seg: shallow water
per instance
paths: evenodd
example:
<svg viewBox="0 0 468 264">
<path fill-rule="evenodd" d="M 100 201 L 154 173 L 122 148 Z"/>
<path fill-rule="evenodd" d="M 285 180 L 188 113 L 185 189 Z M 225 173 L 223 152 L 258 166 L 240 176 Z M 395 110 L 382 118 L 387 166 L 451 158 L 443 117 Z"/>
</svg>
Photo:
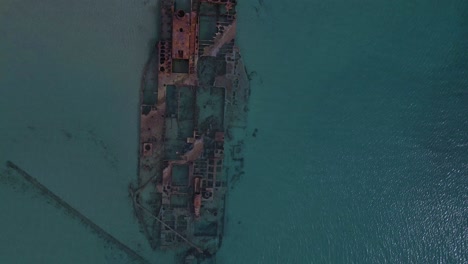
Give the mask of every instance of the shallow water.
<svg viewBox="0 0 468 264">
<path fill-rule="evenodd" d="M 2 38 L 0 45 L 0 127 L 0 162 L 11 160 L 104 229 L 148 258 L 155 258 L 145 239 L 140 233 L 128 193 L 128 184 L 136 180 L 137 150 L 137 134 L 140 76 L 156 36 L 156 4 L 152 2 L 81 1 L 77 2 L 43 1 L 2 1 L 0 12 L 0 34 Z M 16 255 L 10 253 L 16 247 L 8 243 L 13 233 L 0 238 L 2 251 L 0 255 L 10 257 L 10 261 L 1 263 L 15 263 Z M 57 235 L 42 238 L 45 242 L 66 241 L 70 239 L 65 228 L 60 228 Z M 56 250 L 70 253 L 68 263 L 74 262 L 75 255 L 88 253 L 71 250 L 62 242 L 63 247 Z M 44 258 L 43 248 L 34 246 L 28 250 L 30 257 Z M 46 257 L 43 263 L 65 263 L 56 259 Z M 12 226 L 0 220 L 2 227 L 22 229 L 21 225 Z M 50 219 L 52 225 L 65 219 Z M 5 201 L 1 208 L 13 206 Z M 39 232 L 30 236 L 43 236 L 45 232 Z M 10 214 L 16 214 L 16 210 L 8 209 Z"/>
<path fill-rule="evenodd" d="M 253 77 L 249 124 L 251 131 L 259 131 L 247 141 L 246 172 L 229 195 L 226 234 L 217 260 L 221 263 L 468 263 L 468 119 L 468 4 L 461 0 L 445 1 L 367 1 L 363 0 L 345 1 L 260 1 L 239 1 L 239 44 L 246 64 Z M 97 223 L 149 259 L 158 259 L 157 263 L 170 263 L 149 251 L 133 217 L 127 191 L 128 183 L 135 179 L 137 151 L 137 123 L 139 78 L 157 27 L 154 1 L 134 1 L 117 4 L 110 1 L 85 1 L 63 4 L 53 1 L 3 1 L 0 7 L 0 94 L 0 160 L 12 160 Z M 33 258 L 39 259 L 47 249 L 24 243 L 29 237 L 42 237 L 51 244 L 71 239 L 62 232 L 48 236 L 45 226 L 24 232 L 7 232 L 0 237 L 1 253 L 8 263 L 18 259 L 18 245 L 24 246 Z M 1 202 L 2 210 L 25 217 L 20 209 L 30 203 L 19 199 L 13 211 L 11 202 Z M 30 222 L 16 222 L 1 218 L 0 223 L 5 229 L 18 230 Z M 56 250 L 73 259 L 80 254 L 62 243 L 57 243 Z M 49 211 L 51 225 L 64 230 L 74 229 L 53 222 L 64 220 Z M 94 240 L 84 235 L 77 240 L 87 244 Z M 104 257 L 85 260 L 101 264 Z"/>
</svg>

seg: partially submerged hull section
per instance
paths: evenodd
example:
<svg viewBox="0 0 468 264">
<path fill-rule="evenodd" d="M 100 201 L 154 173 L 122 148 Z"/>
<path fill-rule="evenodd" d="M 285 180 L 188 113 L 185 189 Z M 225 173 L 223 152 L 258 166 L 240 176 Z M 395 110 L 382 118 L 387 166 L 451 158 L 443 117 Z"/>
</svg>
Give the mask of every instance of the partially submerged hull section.
<svg viewBox="0 0 468 264">
<path fill-rule="evenodd" d="M 135 210 L 143 231 L 154 249 L 173 249 L 178 253 L 188 252 L 187 260 L 214 255 L 220 245 L 223 236 L 225 207 L 228 185 L 242 174 L 243 160 L 242 156 L 246 124 L 247 105 L 249 93 L 249 82 L 238 49 L 235 45 L 236 25 L 235 0 L 200 0 L 184 1 L 162 0 L 161 11 L 160 41 L 145 70 L 142 81 L 140 132 L 140 146 L 138 187 L 131 189 Z"/>
</svg>

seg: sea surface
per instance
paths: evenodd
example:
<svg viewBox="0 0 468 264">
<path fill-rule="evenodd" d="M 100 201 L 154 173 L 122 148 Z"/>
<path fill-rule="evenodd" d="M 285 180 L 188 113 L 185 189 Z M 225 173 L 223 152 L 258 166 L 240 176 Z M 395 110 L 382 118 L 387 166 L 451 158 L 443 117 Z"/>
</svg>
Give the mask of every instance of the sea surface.
<svg viewBox="0 0 468 264">
<path fill-rule="evenodd" d="M 240 0 L 238 7 L 238 41 L 248 72 L 252 75 L 249 120 L 245 172 L 229 194 L 226 233 L 216 263 L 468 263 L 468 2 L 461 0 L 330 0 L 324 1 Z M 0 172 L 5 175 L 3 162 L 11 160 L 106 231 L 153 263 L 171 263 L 171 257 L 151 252 L 139 231 L 128 194 L 128 184 L 136 180 L 139 84 L 142 69 L 157 38 L 158 0 L 109 1 L 1 0 L 0 6 Z M 1 180 L 0 188 L 0 263 L 131 263 L 128 257 L 29 187 Z"/>
</svg>

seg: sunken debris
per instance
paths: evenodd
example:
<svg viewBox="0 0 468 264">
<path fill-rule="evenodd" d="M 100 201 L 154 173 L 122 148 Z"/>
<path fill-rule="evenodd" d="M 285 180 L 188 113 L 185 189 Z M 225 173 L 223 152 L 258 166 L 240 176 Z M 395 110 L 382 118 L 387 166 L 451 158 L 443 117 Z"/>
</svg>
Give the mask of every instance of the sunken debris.
<svg viewBox="0 0 468 264">
<path fill-rule="evenodd" d="M 186 263 L 213 257 L 221 243 L 224 226 L 225 203 L 229 182 L 243 174 L 243 155 L 249 87 L 249 81 L 238 48 L 235 44 L 236 22 L 235 0 L 162 0 L 161 5 L 160 38 L 156 51 L 149 60 L 142 78 L 138 186 L 130 191 L 136 213 L 144 233 L 154 249 L 172 250 L 184 256 Z"/>
</svg>

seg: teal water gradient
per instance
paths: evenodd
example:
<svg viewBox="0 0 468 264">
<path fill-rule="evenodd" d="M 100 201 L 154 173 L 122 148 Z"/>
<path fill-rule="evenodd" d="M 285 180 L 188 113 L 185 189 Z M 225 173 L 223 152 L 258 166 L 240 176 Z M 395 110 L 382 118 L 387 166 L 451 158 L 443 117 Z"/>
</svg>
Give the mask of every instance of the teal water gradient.
<svg viewBox="0 0 468 264">
<path fill-rule="evenodd" d="M 468 4 L 464 1 L 293 1 L 254 1 L 240 4 L 240 44 L 248 67 L 258 73 L 253 82 L 250 118 L 250 128 L 258 128 L 258 136 L 248 141 L 247 173 L 231 195 L 229 206 L 229 229 L 222 252 L 223 263 L 466 263 L 468 259 L 468 119 Z"/>
<path fill-rule="evenodd" d="M 464 0 L 386 1 L 382 0 L 278 1 L 239 1 L 239 43 L 248 71 L 254 71 L 249 119 L 250 130 L 258 129 L 257 136 L 248 138 L 245 173 L 229 194 L 226 233 L 217 263 L 468 263 L 468 38 L 468 4 Z M 169 258 L 152 254 L 139 233 L 127 193 L 127 183 L 135 179 L 137 150 L 137 118 L 139 78 L 156 28 L 156 7 L 154 1 L 83 1 L 66 4 L 54 1 L 5 1 L 0 6 L 0 161 L 11 159 L 110 233 L 156 263 L 170 263 Z M 35 225 L 33 221 L 27 229 L 34 241 L 11 231 L 0 237 L 0 261 L 15 264 L 18 252 L 29 251 L 22 259 L 24 264 L 41 258 L 48 263 L 77 263 L 81 260 L 112 263 L 118 263 L 117 257 L 109 258 L 109 251 L 96 249 L 101 243 L 86 236 L 74 237 L 75 244 L 61 243 L 70 240 L 67 229 L 79 234 L 79 228 L 48 211 L 41 216 L 40 232 L 33 234 Z M 0 218 L 2 228 L 21 230 L 22 221 L 15 226 L 14 214 L 27 217 L 28 200 L 18 198 L 17 204 L 24 210 L 11 210 L 13 200 L 1 199 L 0 208 L 10 213 L 8 218 Z M 41 240 L 57 246 L 60 258 L 44 253 L 52 247 L 40 248 Z M 11 197 L 9 188 L 1 185 L 3 198 Z M 37 201 L 28 205 L 37 209 L 44 205 Z M 72 253 L 92 255 L 87 258 L 78 258 Z"/>
</svg>

